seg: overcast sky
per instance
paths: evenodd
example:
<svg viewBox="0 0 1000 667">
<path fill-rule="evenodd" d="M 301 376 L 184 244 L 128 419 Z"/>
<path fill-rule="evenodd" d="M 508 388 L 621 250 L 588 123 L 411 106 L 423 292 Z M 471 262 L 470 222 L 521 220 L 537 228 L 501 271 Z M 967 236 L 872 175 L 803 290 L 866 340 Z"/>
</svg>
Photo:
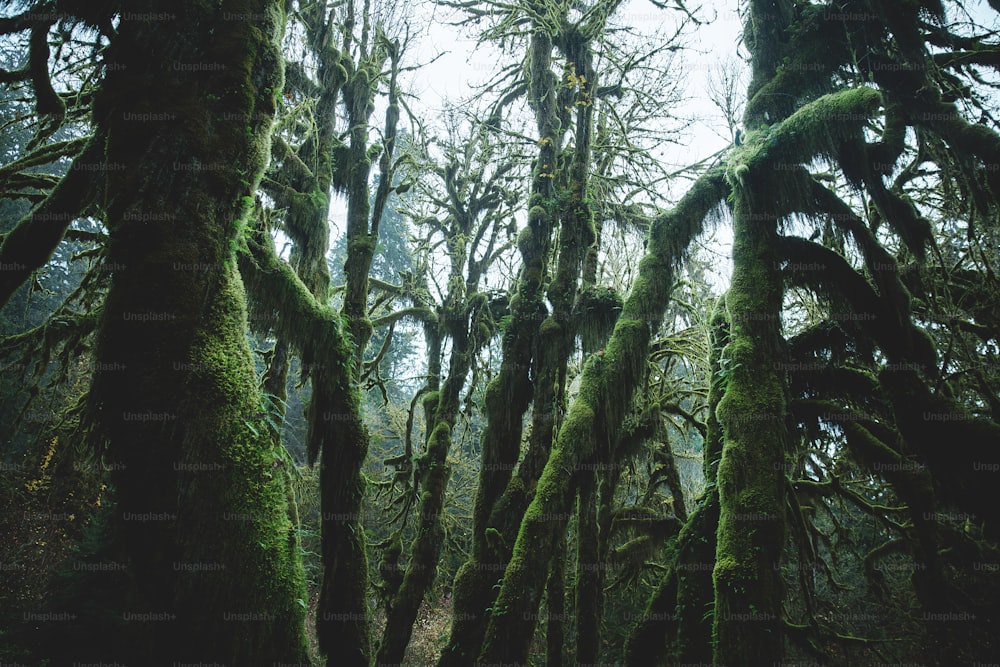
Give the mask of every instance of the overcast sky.
<svg viewBox="0 0 1000 667">
<path fill-rule="evenodd" d="M 413 4 L 410 30 L 416 39 L 406 64 L 428 63 L 400 79 L 404 89 L 411 94 L 410 103 L 414 112 L 432 124 L 449 103 L 454 104 L 466 99 L 495 72 L 501 56 L 491 45 L 477 45 L 474 33 L 448 24 L 458 18 L 430 1 Z M 685 42 L 688 48 L 679 56 L 683 59 L 683 81 L 687 102 L 675 110 L 675 115 L 696 118 L 684 131 L 682 145 L 667 144 L 658 155 L 665 163 L 677 166 L 695 164 L 730 145 L 728 126 L 720 111 L 708 101 L 708 78 L 717 75 L 721 63 L 740 64 L 747 53 L 740 47 L 742 24 L 737 11 L 739 0 L 720 0 L 705 3 L 694 14 L 704 22 L 691 30 Z M 615 15 L 619 22 L 632 26 L 653 40 L 658 33 L 671 35 L 681 16 L 677 11 L 659 9 L 647 0 L 627 0 Z M 715 288 L 722 291 L 728 283 L 730 267 L 729 255 L 731 236 L 729 227 L 723 227 L 697 243 L 707 254 L 714 275 L 709 276 Z M 965 4 L 976 20 L 982 25 L 997 25 L 998 14 L 984 0 L 971 0 Z M 689 181 L 679 178 L 669 192 L 671 201 L 683 195 Z M 334 207 L 332 237 L 339 236 L 342 230 L 343 213 Z M 380 107 L 373 118 L 380 119 L 384 113 Z M 690 9 L 698 6 L 693 2 L 687 2 Z"/>
<path fill-rule="evenodd" d="M 468 98 L 496 72 L 498 61 L 510 62 L 491 45 L 478 44 L 474 32 L 448 24 L 458 17 L 429 1 L 411 5 L 413 14 L 409 28 L 416 41 L 408 52 L 406 66 L 423 65 L 401 77 L 401 86 L 410 96 L 408 102 L 415 113 L 431 125 L 447 106 Z M 738 62 L 737 47 L 742 26 L 736 11 L 737 0 L 722 0 L 695 13 L 704 23 L 690 29 L 684 42 L 688 48 L 678 56 L 683 62 L 683 81 L 687 102 L 672 111 L 678 116 L 703 118 L 684 129 L 684 145 L 665 144 L 657 155 L 669 165 L 690 165 L 714 154 L 729 144 L 728 127 L 720 113 L 708 102 L 707 81 L 720 62 L 729 61 Z M 618 22 L 630 25 L 653 41 L 658 34 L 672 35 L 682 17 L 679 12 L 660 9 L 647 0 L 626 0 L 616 14 Z M 717 272 L 712 281 L 721 285 L 728 282 L 728 230 L 720 230 L 722 237 L 705 240 L 704 246 L 714 255 L 713 267 Z M 331 211 L 331 243 L 343 232 L 347 205 L 337 197 Z M 384 114 L 384 99 L 379 98 L 373 120 L 379 125 Z M 688 181 L 683 181 L 669 193 L 674 197 L 682 195 Z"/>
</svg>

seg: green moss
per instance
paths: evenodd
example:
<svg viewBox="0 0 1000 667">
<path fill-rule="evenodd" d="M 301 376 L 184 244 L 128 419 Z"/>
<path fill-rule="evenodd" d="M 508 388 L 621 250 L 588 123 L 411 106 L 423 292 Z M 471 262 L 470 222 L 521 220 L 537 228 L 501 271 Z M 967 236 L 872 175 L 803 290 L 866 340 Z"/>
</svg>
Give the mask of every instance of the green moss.
<svg viewBox="0 0 1000 667">
<path fill-rule="evenodd" d="M 440 396 L 439 392 L 435 391 L 427 392 L 421 400 L 424 408 L 427 414 L 432 414 L 437 407 Z"/>
<path fill-rule="evenodd" d="M 689 243 L 701 233 L 709 223 L 720 218 L 719 214 L 728 192 L 724 168 L 718 167 L 708 171 L 692 185 L 672 211 L 655 217 L 649 231 L 649 253 L 642 259 L 654 258 L 659 262 L 670 264 L 679 261 L 684 257 Z M 644 275 L 659 278 L 655 273 L 640 271 L 640 277 Z M 639 291 L 633 287 L 633 296 Z M 669 285 L 661 288 L 669 289 Z"/>
<path fill-rule="evenodd" d="M 755 654 L 768 656 L 768 660 L 780 658 L 782 649 L 780 626 L 782 595 L 778 573 L 781 553 L 772 546 L 784 543 L 784 485 L 781 470 L 786 448 L 784 379 L 776 364 L 782 351 L 780 320 L 783 298 L 781 277 L 776 265 L 776 216 L 758 216 L 748 193 L 737 191 L 734 206 L 734 261 L 733 278 L 725 299 L 728 318 L 732 324 L 728 343 L 719 357 L 719 368 L 724 374 L 724 392 L 714 412 L 725 435 L 717 475 L 720 510 L 714 573 L 716 663 L 732 663 L 752 645 Z"/>
<path fill-rule="evenodd" d="M 605 341 L 610 334 L 622 310 L 623 301 L 620 295 L 612 288 L 600 286 L 592 286 L 583 290 L 578 294 L 576 303 L 574 307 L 574 315 L 577 326 L 577 331 L 581 337 L 584 353 L 588 354 L 598 349 Z"/>
<path fill-rule="evenodd" d="M 766 151 L 772 145 L 784 158 L 809 161 L 818 156 L 836 156 L 841 142 L 856 140 L 865 124 L 877 113 L 882 98 L 877 90 L 863 86 L 825 95 L 802 107 L 774 128 L 773 136 L 763 146 Z"/>
<path fill-rule="evenodd" d="M 852 166 L 864 144 L 863 128 L 878 111 L 882 96 L 873 88 L 859 87 L 828 94 L 802 106 L 782 122 L 753 129 L 747 133 L 743 145 L 730 151 L 727 160 L 726 178 L 737 193 L 746 198 L 746 203 L 781 217 L 790 213 L 812 210 L 811 184 L 793 167 L 808 164 L 818 158 L 843 164 L 848 177 L 859 185 L 864 178 L 864 171 Z M 754 197 L 761 197 L 761 201 L 755 202 Z"/>
<path fill-rule="evenodd" d="M 528 227 L 522 229 L 518 236 L 517 243 L 519 251 L 524 255 L 531 256 L 533 253 L 534 233 L 529 225 Z M 512 300 L 512 311 L 514 304 Z"/>
<path fill-rule="evenodd" d="M 547 316 L 540 325 L 538 332 L 540 336 L 552 336 L 557 335 L 561 332 L 562 328 L 557 320 L 551 316 Z"/>
</svg>

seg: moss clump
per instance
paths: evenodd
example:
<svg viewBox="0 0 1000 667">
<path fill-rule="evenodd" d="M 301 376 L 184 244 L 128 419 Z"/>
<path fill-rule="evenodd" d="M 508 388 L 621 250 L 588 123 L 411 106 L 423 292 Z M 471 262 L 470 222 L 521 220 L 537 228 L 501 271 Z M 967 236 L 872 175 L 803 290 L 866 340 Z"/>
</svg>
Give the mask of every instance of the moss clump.
<svg viewBox="0 0 1000 667">
<path fill-rule="evenodd" d="M 577 331 L 581 338 L 584 354 L 588 354 L 600 348 L 611 333 L 624 305 L 622 297 L 614 288 L 594 285 L 582 290 L 578 295 L 573 314 L 577 324 Z"/>
<path fill-rule="evenodd" d="M 562 328 L 556 318 L 550 315 L 545 318 L 539 326 L 538 332 L 540 336 L 547 337 L 557 335 L 561 332 Z"/>
<path fill-rule="evenodd" d="M 527 226 L 519 233 L 517 241 L 518 248 L 522 255 L 533 255 L 534 233 L 531 227 Z M 514 305 L 512 301 L 512 310 Z"/>
<path fill-rule="evenodd" d="M 529 209 L 528 217 L 529 223 L 536 224 L 542 224 L 548 220 L 548 212 L 541 206 L 534 206 Z"/>
<path fill-rule="evenodd" d="M 438 405 L 440 396 L 439 392 L 435 391 L 430 391 L 425 394 L 421 401 L 423 407 L 426 415 L 433 415 Z"/>
</svg>

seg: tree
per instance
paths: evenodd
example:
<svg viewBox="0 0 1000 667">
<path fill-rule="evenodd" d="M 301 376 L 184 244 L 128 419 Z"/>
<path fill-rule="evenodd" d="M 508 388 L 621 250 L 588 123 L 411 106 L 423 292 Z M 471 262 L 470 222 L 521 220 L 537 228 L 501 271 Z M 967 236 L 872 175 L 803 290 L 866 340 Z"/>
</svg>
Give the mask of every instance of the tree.
<svg viewBox="0 0 1000 667">
<path fill-rule="evenodd" d="M 879 517 L 884 510 L 841 485 L 839 469 L 821 453 L 828 427 L 839 433 L 846 445 L 843 456 L 886 480 L 908 508 L 909 526 L 890 523 L 903 537 L 868 552 L 865 567 L 906 543 L 920 565 L 913 578 L 914 591 L 928 609 L 954 608 L 957 581 L 948 581 L 942 563 L 945 528 L 938 521 L 937 503 L 968 502 L 977 482 L 943 483 L 973 450 L 981 457 L 996 440 L 993 426 L 970 416 L 965 450 L 950 453 L 947 465 L 926 438 L 931 427 L 913 411 L 920 404 L 930 416 L 959 405 L 925 385 L 940 373 L 933 348 L 910 311 L 911 297 L 900 280 L 899 261 L 912 260 L 918 273 L 932 232 L 925 211 L 905 188 L 917 175 L 905 164 L 890 188 L 882 181 L 908 152 L 905 126 L 913 126 L 920 145 L 937 132 L 947 133 L 952 150 L 963 151 L 957 137 L 963 132 L 978 134 L 983 142 L 971 155 L 985 156 L 990 139 L 984 126 L 970 124 L 939 100 L 941 87 L 953 92 L 954 79 L 919 64 L 929 57 L 923 40 L 941 39 L 934 24 L 920 21 L 921 12 L 941 23 L 941 7 L 911 5 L 894 19 L 880 3 L 858 3 L 831 9 L 792 2 L 751 2 L 745 34 L 753 68 L 744 121 L 748 137 L 728 154 L 728 176 L 734 212 L 734 280 L 725 301 L 729 328 L 719 359 L 724 391 L 715 410 L 723 438 L 718 477 L 720 516 L 714 568 L 714 661 L 743 665 L 747 651 L 780 662 L 786 649 L 783 634 L 814 656 L 825 633 L 844 643 L 856 639 L 828 629 L 817 617 L 808 577 L 795 577 L 806 623 L 792 623 L 785 617 L 783 583 L 776 575 L 783 554 L 773 547 L 787 530 L 793 536 L 796 572 L 813 566 L 828 573 L 833 566 L 819 555 L 823 524 L 838 520 L 822 488 Z M 820 321 L 789 338 L 778 325 L 786 314 L 788 285 L 818 294 L 826 310 Z M 853 199 L 824 184 L 837 178 L 813 171 L 822 159 L 839 169 L 844 182 L 865 190 L 869 208 L 857 211 Z M 793 220 L 817 226 L 810 240 L 786 233 Z M 664 587 L 649 608 L 661 609 L 680 593 Z M 845 237 L 851 239 L 864 268 L 854 269 Z M 885 44 L 857 60 L 860 44 Z M 845 16 L 879 17 L 884 20 L 844 21 Z M 648 623 L 635 639 L 647 646 Z M 882 108 L 885 120 L 872 126 Z M 811 475 L 828 479 L 819 486 Z"/>
<path fill-rule="evenodd" d="M 511 550 L 527 524 L 520 521 L 530 503 L 553 502 L 553 498 L 538 499 L 543 468 L 553 463 L 555 437 L 563 423 L 567 398 L 568 363 L 578 331 L 595 350 L 602 335 L 596 311 L 607 310 L 613 318 L 620 306 L 616 297 L 594 287 L 599 228 L 595 221 L 637 210 L 610 203 L 614 189 L 606 185 L 619 177 L 608 168 L 620 160 L 635 167 L 646 158 L 637 145 L 603 143 L 600 148 L 603 182 L 590 186 L 595 128 L 602 127 L 600 138 L 607 143 L 609 121 L 595 122 L 595 108 L 607 109 L 602 118 L 612 115 L 610 97 L 622 97 L 637 64 L 653 55 L 620 63 L 604 41 L 609 20 L 618 3 L 596 3 L 579 10 L 564 4 L 527 3 L 512 12 L 500 7 L 473 10 L 473 16 L 493 15 L 497 25 L 485 34 L 497 40 L 515 39 L 523 27 L 532 25 L 522 77 L 505 73 L 502 78 L 511 79 L 497 109 L 526 93 L 538 135 L 527 214 L 528 224 L 517 240 L 523 263 L 511 303 L 511 321 L 505 332 L 501 373 L 491 381 L 485 396 L 488 424 L 484 435 L 482 468 L 476 502 L 473 553 L 455 579 L 456 614 L 450 645 L 442 657 L 442 664 L 460 664 L 479 652 L 480 660 L 524 659 L 549 565 L 562 533 L 554 531 L 532 545 L 531 564 L 518 563 L 515 571 L 529 570 L 533 582 L 525 589 L 520 581 L 507 591 L 524 591 L 523 605 L 510 613 L 501 602 L 512 571 Z M 560 495 L 555 508 L 573 501 L 582 470 L 602 460 L 589 460 L 595 449 L 561 469 L 575 482 L 548 490 Z M 522 418 L 532 408 L 527 451 L 521 458 Z M 566 521 L 550 521 L 548 508 L 537 519 L 555 531 L 565 528 Z M 636 109 L 658 98 L 646 89 L 636 93 Z M 594 63 L 606 54 L 614 65 L 604 73 Z M 631 407 L 626 384 L 622 418 Z M 585 604 L 579 617 L 589 623 L 591 609 Z M 549 590 L 557 591 L 562 584 L 554 579 Z M 613 81 L 598 86 L 604 75 Z"/>
<path fill-rule="evenodd" d="M 116 466 L 114 540 L 134 576 L 123 609 L 144 619 L 129 627 L 129 659 L 153 664 L 166 658 L 228 662 L 306 660 L 301 566 L 287 512 L 284 477 L 272 473 L 277 455 L 261 424 L 261 400 L 246 339 L 246 302 L 235 262 L 235 249 L 269 150 L 270 127 L 281 88 L 282 62 L 278 45 L 284 23 L 283 8 L 271 2 L 227 3 L 223 16 L 198 4 L 149 6 L 154 15 L 172 18 L 164 22 L 124 16 L 110 48 L 109 71 L 95 100 L 94 117 L 102 151 L 79 168 L 107 175 L 104 206 L 109 237 L 105 261 L 115 268 L 103 306 L 95 348 L 96 368 L 87 401 L 93 441 Z M 176 564 L 217 563 L 215 577 Z M 181 56 L 174 55 L 178 38 L 186 48 Z M 251 15 L 257 20 L 224 18 Z"/>
<path fill-rule="evenodd" d="M 441 515 L 450 474 L 448 457 L 452 444 L 452 435 L 461 407 L 461 392 L 465 387 L 476 356 L 497 332 L 503 304 L 492 301 L 483 284 L 496 259 L 508 246 L 510 206 L 517 201 L 516 193 L 505 185 L 515 165 L 498 154 L 498 145 L 482 126 L 470 125 L 468 138 L 457 137 L 458 127 L 449 128 L 451 136 L 443 143 L 444 155 L 441 165 L 428 160 L 426 170 L 441 182 L 436 189 L 422 183 L 421 189 L 433 208 L 417 222 L 426 229 L 427 246 L 444 245 L 447 261 L 442 298 L 424 327 L 428 341 L 428 377 L 421 400 L 426 416 L 426 435 L 423 455 L 389 461 L 413 475 L 406 492 L 419 498 L 417 536 L 410 547 L 408 564 L 390 602 L 386 627 L 376 659 L 381 663 L 400 663 L 421 601 L 434 580 L 443 542 Z M 442 383 L 442 342 L 451 343 L 446 371 Z M 443 191 L 447 195 L 438 197 L 433 190 Z M 429 266 L 423 277 L 428 282 Z"/>
<path fill-rule="evenodd" d="M 368 316 L 369 272 L 378 240 L 378 228 L 393 184 L 393 152 L 399 115 L 397 82 L 404 43 L 389 36 L 366 2 L 359 16 L 352 1 L 342 8 L 324 2 L 302 6 L 296 14 L 305 37 L 299 47 L 319 64 L 314 77 L 299 63 L 291 67 L 285 97 L 291 108 L 272 144 L 278 166 L 264 184 L 283 228 L 293 241 L 291 263 L 298 277 L 294 281 L 284 270 L 270 277 L 259 268 L 282 266 L 270 245 L 268 214 L 263 213 L 244 265 L 254 287 L 262 332 L 272 326 L 280 335 L 270 358 L 269 385 L 282 404 L 288 369 L 288 342 L 302 357 L 302 366 L 312 383 L 307 450 L 311 464 L 322 456 L 321 473 L 324 577 L 317 623 L 320 646 L 331 661 L 370 662 L 370 635 L 367 607 L 367 550 L 360 521 L 364 484 L 361 471 L 371 439 L 361 416 L 358 386 L 371 370 L 362 364 L 373 328 Z M 331 189 L 346 193 L 348 201 L 345 266 L 344 327 L 327 312 L 330 277 L 327 265 Z M 382 145 L 370 145 L 368 137 L 374 98 L 386 77 L 388 102 Z M 369 186 L 370 169 L 374 158 L 379 158 L 381 181 L 373 198 Z M 346 142 L 338 129 L 338 109 L 347 123 Z M 299 281 L 313 294 L 311 299 L 301 293 Z M 349 349 L 352 360 L 348 368 L 342 354 Z"/>
</svg>

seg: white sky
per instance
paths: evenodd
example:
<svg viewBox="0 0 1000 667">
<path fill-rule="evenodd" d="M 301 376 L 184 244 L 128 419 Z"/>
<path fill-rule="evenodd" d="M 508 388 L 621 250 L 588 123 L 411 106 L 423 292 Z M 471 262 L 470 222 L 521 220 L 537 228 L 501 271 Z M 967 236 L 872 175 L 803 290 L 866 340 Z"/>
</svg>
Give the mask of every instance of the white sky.
<svg viewBox="0 0 1000 667">
<path fill-rule="evenodd" d="M 400 77 L 402 86 L 410 95 L 409 103 L 413 111 L 432 126 L 448 104 L 455 104 L 468 97 L 495 72 L 498 62 L 508 63 L 491 45 L 480 45 L 472 32 L 448 24 L 457 17 L 429 1 L 411 4 L 410 30 L 417 39 L 408 53 L 406 65 L 429 63 Z M 674 110 L 676 115 L 698 118 L 684 132 L 684 145 L 665 144 L 659 156 L 668 164 L 677 166 L 694 164 L 716 153 L 730 143 L 728 127 L 720 111 L 708 100 L 708 81 L 726 63 L 741 64 L 746 52 L 741 47 L 742 23 L 737 12 L 739 0 L 721 0 L 706 3 L 694 14 L 704 22 L 688 32 L 687 49 L 679 55 L 683 62 L 683 80 L 687 101 Z M 648 0 L 626 0 L 615 15 L 619 21 L 649 35 L 662 31 L 669 36 L 680 18 L 679 11 L 658 9 Z M 698 243 L 711 267 L 710 281 L 718 291 L 724 290 L 729 281 L 731 229 L 724 226 Z M 996 25 L 998 14 L 983 0 L 972 0 L 965 4 L 977 22 L 983 25 Z M 333 225 L 331 241 L 342 233 L 345 210 L 343 203 L 335 200 L 331 214 Z M 673 202 L 684 193 L 690 180 L 678 179 L 667 194 Z M 379 126 L 384 115 L 384 107 L 379 107 L 372 118 Z M 739 95 L 742 99 L 746 82 L 742 82 Z M 694 2 L 688 2 L 689 9 L 697 6 Z"/>
<path fill-rule="evenodd" d="M 406 65 L 430 63 L 401 76 L 401 86 L 410 96 L 408 103 L 415 114 L 431 124 L 442 115 L 446 106 L 470 97 L 496 70 L 498 62 L 509 62 L 491 45 L 476 44 L 475 33 L 449 24 L 456 16 L 430 3 L 421 3 L 412 8 L 413 16 L 409 27 L 416 39 L 408 54 Z M 704 23 L 691 29 L 684 42 L 688 48 L 678 56 L 683 60 L 683 82 L 687 101 L 674 111 L 677 116 L 702 117 L 685 130 L 684 147 L 666 143 L 660 156 L 669 165 L 689 165 L 709 157 L 730 143 L 728 128 L 721 114 L 708 100 L 707 87 L 708 76 L 724 61 L 738 61 L 737 48 L 742 28 L 737 12 L 737 0 L 724 0 L 695 13 Z M 671 36 L 682 15 L 677 11 L 659 9 L 647 0 L 626 0 L 615 15 L 618 20 L 652 37 L 659 32 Z M 720 286 L 728 282 L 728 229 L 721 229 L 721 237 L 704 241 L 712 255 L 713 283 Z M 347 204 L 335 198 L 331 212 L 331 242 L 343 232 Z M 669 193 L 674 199 L 682 195 L 689 180 L 681 180 Z M 380 99 L 372 120 L 379 126 L 384 115 L 384 100 Z"/>
</svg>

